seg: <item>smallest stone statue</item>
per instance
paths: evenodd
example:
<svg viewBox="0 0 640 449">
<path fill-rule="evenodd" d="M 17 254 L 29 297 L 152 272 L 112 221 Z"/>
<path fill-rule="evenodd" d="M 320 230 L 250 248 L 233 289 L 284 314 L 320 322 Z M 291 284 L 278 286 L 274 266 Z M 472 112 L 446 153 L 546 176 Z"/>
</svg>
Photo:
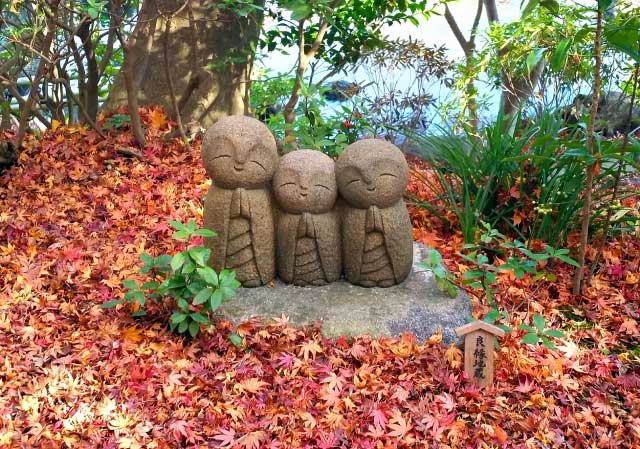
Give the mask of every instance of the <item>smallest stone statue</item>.
<svg viewBox="0 0 640 449">
<path fill-rule="evenodd" d="M 279 276 L 285 282 L 300 286 L 318 286 L 338 280 L 341 274 L 341 253 L 339 219 L 335 206 L 338 192 L 335 174 L 335 163 L 330 157 L 318 151 L 310 150 L 298 150 L 289 153 L 281 159 L 273 179 L 273 190 L 281 211 L 278 215 L 277 226 L 277 261 Z"/>
</svg>

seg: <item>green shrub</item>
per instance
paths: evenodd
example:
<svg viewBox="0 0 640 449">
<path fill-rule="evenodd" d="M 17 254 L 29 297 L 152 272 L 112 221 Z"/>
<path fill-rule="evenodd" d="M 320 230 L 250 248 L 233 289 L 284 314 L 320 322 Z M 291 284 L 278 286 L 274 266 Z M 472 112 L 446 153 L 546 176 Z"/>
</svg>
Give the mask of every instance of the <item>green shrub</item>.
<svg viewBox="0 0 640 449">
<path fill-rule="evenodd" d="M 139 285 L 135 280 L 123 280 L 123 286 L 128 290 L 122 300 L 110 301 L 100 305 L 104 308 L 110 308 L 122 303 L 138 303 L 140 308 L 132 316 L 141 316 L 145 314 L 146 299 L 160 301 L 172 300 L 174 304 L 174 310 L 169 320 L 169 328 L 181 334 L 188 333 L 193 337 L 197 335 L 202 325 L 210 325 L 209 314 L 219 308 L 222 303 L 233 297 L 240 284 L 235 278 L 235 272 L 224 269 L 218 273 L 207 265 L 211 250 L 201 246 L 192 246 L 172 256 L 165 254 L 155 257 L 145 253 L 140 256 L 143 266 L 138 272 L 150 276 L 150 280 Z M 195 221 L 191 220 L 186 225 L 175 221 L 168 222 L 177 231 L 172 235 L 176 239 L 188 242 L 193 237 L 215 237 L 215 232 L 205 229 L 197 229 Z"/>
<path fill-rule="evenodd" d="M 558 115 L 545 114 L 540 118 L 527 124 L 513 136 L 504 132 L 504 117 L 500 114 L 492 125 L 485 128 L 481 137 L 468 132 L 460 136 L 449 133 L 439 136 L 411 136 L 421 147 L 421 156 L 429 163 L 433 176 L 422 179 L 433 193 L 435 199 L 421 204 L 440 214 L 451 210 L 456 217 L 466 243 L 473 243 L 481 222 L 488 222 L 492 228 L 511 234 L 522 240 L 540 239 L 554 246 L 564 246 L 568 232 L 578 227 L 586 167 L 597 157 L 600 168 L 593 184 L 599 187 L 594 191 L 594 217 L 598 217 L 602 210 L 602 202 L 612 184 L 619 162 L 626 167 L 637 166 L 627 148 L 626 154 L 622 151 L 620 141 L 597 139 L 596 156 L 589 155 L 584 148 L 584 133 L 582 128 L 567 131 Z"/>
</svg>

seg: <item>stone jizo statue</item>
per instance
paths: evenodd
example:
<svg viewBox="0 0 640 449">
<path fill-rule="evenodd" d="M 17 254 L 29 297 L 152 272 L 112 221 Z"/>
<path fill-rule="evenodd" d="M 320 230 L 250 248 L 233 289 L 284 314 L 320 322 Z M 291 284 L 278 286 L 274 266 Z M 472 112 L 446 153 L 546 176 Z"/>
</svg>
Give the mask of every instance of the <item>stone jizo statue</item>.
<svg viewBox="0 0 640 449">
<path fill-rule="evenodd" d="M 345 276 L 349 282 L 366 287 L 388 287 L 401 282 L 407 277 L 411 269 L 413 253 L 412 246 L 413 241 L 411 224 L 406 206 L 402 198 L 409 179 L 408 165 L 402 152 L 391 143 L 381 140 L 368 139 L 356 142 L 348 146 L 338 158 L 336 164 L 336 173 L 339 191 L 345 203 L 341 213 L 341 229 L 343 247 Z"/>
<path fill-rule="evenodd" d="M 275 276 L 275 240 L 274 207 L 271 191 L 271 181 L 278 162 L 275 139 L 267 127 L 256 119 L 244 116 L 229 116 L 222 118 L 207 130 L 202 143 L 202 157 L 205 169 L 213 181 L 205 200 L 203 221 L 205 227 L 216 232 L 217 237 L 205 239 L 205 245 L 211 249 L 209 265 L 217 271 L 227 268 L 236 272 L 236 277 L 244 287 L 256 287 L 270 282 Z"/>
<path fill-rule="evenodd" d="M 338 280 L 341 274 L 341 244 L 339 218 L 335 208 L 338 192 L 335 173 L 335 163 L 330 157 L 318 151 L 310 150 L 298 150 L 287 154 L 281 159 L 273 179 L 273 188 L 280 210 L 277 220 L 277 260 L 279 277 L 285 282 L 301 286 L 313 285 L 318 286 Z"/>
</svg>

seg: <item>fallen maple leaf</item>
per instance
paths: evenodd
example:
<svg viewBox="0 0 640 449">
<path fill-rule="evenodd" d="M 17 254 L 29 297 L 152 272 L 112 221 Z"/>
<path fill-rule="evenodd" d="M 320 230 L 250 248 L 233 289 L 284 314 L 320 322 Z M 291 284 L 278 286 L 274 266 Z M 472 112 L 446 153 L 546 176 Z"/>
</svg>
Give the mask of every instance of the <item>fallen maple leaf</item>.
<svg viewBox="0 0 640 449">
<path fill-rule="evenodd" d="M 229 446 L 233 444 L 235 440 L 236 433 L 234 429 L 225 429 L 221 428 L 219 431 L 219 434 L 213 436 L 213 439 L 219 441 L 221 446 Z"/>
<path fill-rule="evenodd" d="M 315 358 L 318 353 L 322 353 L 323 351 L 322 347 L 314 340 L 310 340 L 302 344 L 301 349 L 301 354 L 304 360 L 308 361 L 310 354 Z"/>
<path fill-rule="evenodd" d="M 234 386 L 234 390 L 242 392 L 256 393 L 269 384 L 257 378 L 250 378 L 241 381 Z"/>
<path fill-rule="evenodd" d="M 384 411 L 378 408 L 373 408 L 370 413 L 369 416 L 373 417 L 373 422 L 374 426 L 384 428 L 386 428 L 388 421 L 388 419 L 385 414 Z"/>
<path fill-rule="evenodd" d="M 397 409 L 393 414 L 388 424 L 388 428 L 392 430 L 386 434 L 391 437 L 395 437 L 400 439 L 404 437 L 412 428 L 410 421 L 405 419 Z"/>
</svg>

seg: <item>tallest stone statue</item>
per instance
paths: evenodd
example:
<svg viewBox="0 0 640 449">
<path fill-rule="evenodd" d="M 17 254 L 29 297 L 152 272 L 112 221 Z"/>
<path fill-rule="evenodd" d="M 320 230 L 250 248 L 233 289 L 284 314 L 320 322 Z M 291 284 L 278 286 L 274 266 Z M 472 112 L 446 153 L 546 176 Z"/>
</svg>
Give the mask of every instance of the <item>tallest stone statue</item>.
<svg viewBox="0 0 640 449">
<path fill-rule="evenodd" d="M 209 265 L 217 271 L 226 268 L 235 271 L 237 280 L 245 287 L 256 287 L 270 282 L 275 276 L 275 234 L 273 201 L 270 186 L 278 161 L 275 139 L 265 125 L 254 118 L 243 116 L 228 116 L 221 119 L 208 129 L 202 142 L 202 158 L 207 173 L 213 180 L 205 200 L 203 219 L 205 228 L 215 231 L 218 236 L 204 240 L 205 244 L 211 251 Z"/>
</svg>

